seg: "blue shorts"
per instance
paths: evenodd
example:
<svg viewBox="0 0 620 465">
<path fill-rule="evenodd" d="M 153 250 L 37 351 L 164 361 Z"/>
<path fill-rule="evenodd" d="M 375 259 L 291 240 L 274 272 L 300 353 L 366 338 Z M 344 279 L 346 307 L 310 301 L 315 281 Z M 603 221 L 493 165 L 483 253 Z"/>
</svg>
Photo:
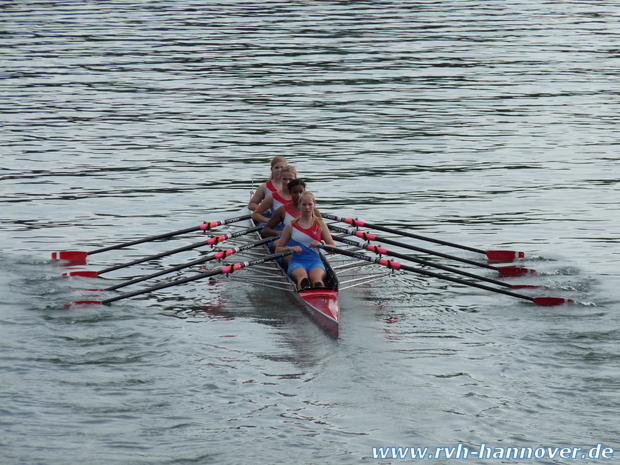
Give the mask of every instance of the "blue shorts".
<svg viewBox="0 0 620 465">
<path fill-rule="evenodd" d="M 320 268 L 325 272 L 325 266 L 323 263 L 319 254 L 311 251 L 305 251 L 300 254 L 293 253 L 290 260 L 288 264 L 287 274 L 290 276 L 293 270 L 298 268 L 302 268 L 309 274 L 313 268 Z"/>
</svg>

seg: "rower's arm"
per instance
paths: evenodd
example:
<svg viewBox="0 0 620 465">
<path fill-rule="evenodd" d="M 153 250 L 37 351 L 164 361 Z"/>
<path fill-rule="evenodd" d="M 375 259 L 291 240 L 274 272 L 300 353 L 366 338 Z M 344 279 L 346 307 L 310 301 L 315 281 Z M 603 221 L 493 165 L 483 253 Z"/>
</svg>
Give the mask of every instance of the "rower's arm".
<svg viewBox="0 0 620 465">
<path fill-rule="evenodd" d="M 262 214 L 273 207 L 273 196 L 270 194 L 262 201 L 260 203 L 252 213 L 252 219 L 259 223 L 267 223 L 269 219 Z"/>
<path fill-rule="evenodd" d="M 272 216 L 267 222 L 261 233 L 263 237 L 269 237 L 274 235 L 278 235 L 282 232 L 273 229 L 284 221 L 285 215 L 286 214 L 285 210 L 286 206 L 281 206 L 276 210 Z"/>
<path fill-rule="evenodd" d="M 335 244 L 328 227 L 327 224 L 323 221 L 321 225 L 321 237 L 323 242 L 324 240 L 324 245 L 329 245 L 327 246 L 335 247 Z"/>
<path fill-rule="evenodd" d="M 277 245 L 275 252 L 278 253 L 285 251 L 292 250 L 298 252 L 302 250 L 299 246 L 291 247 L 287 246 L 287 245 L 291 238 L 292 232 L 292 228 L 291 223 L 287 224 L 282 232 L 281 238 L 279 243 L 284 245 Z"/>
<path fill-rule="evenodd" d="M 265 197 L 266 184 L 264 183 L 259 186 L 254 194 L 248 204 L 248 208 L 253 211 L 257 208 L 259 204 Z"/>
</svg>

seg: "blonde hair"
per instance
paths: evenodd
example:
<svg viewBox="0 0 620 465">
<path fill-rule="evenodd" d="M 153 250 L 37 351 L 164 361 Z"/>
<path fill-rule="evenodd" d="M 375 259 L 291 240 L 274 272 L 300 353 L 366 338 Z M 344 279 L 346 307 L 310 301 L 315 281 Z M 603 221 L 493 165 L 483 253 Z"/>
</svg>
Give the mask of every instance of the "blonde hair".
<svg viewBox="0 0 620 465">
<path fill-rule="evenodd" d="M 270 169 L 273 170 L 273 167 L 278 163 L 283 163 L 288 164 L 288 163 L 285 157 L 280 156 L 276 156 L 271 160 Z M 272 170 L 271 173 L 270 180 L 272 180 L 274 179 L 274 175 Z"/>
<path fill-rule="evenodd" d="M 301 205 L 303 198 L 307 197 L 311 198 L 316 208 L 316 204 L 317 204 L 314 194 L 308 191 L 304 191 L 302 195 L 300 196 L 299 200 L 298 205 Z M 323 221 L 321 216 L 317 216 L 315 209 L 313 209 L 312 212 L 312 222 L 318 226 L 321 227 Z M 291 221 L 296 223 L 299 221 L 300 217 L 299 217 Z"/>
<path fill-rule="evenodd" d="M 297 173 L 295 168 L 289 164 L 281 169 L 281 175 L 284 173 L 289 172 L 293 173 L 295 176 L 296 177 L 297 177 Z"/>
</svg>

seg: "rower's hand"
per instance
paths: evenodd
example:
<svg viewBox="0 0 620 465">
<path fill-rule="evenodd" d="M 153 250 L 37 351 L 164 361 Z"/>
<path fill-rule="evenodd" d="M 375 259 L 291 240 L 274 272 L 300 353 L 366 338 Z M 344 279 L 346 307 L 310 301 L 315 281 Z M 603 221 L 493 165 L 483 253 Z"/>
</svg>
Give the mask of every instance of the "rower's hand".
<svg viewBox="0 0 620 465">
<path fill-rule="evenodd" d="M 301 246 L 294 246 L 289 249 L 291 250 L 297 254 L 301 254 L 302 253 L 302 249 Z"/>
</svg>

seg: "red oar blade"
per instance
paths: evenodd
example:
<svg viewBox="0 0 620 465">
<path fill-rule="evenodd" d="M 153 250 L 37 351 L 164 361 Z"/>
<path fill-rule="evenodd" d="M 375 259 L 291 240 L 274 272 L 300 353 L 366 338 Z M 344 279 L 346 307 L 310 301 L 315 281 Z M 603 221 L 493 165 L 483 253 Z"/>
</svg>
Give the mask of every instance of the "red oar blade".
<svg viewBox="0 0 620 465">
<path fill-rule="evenodd" d="M 516 276 L 535 275 L 537 274 L 536 270 L 521 267 L 505 266 L 507 267 L 502 267 L 496 268 L 500 275 L 505 276 Z"/>
<path fill-rule="evenodd" d="M 517 259 L 521 259 L 525 257 L 525 253 L 523 252 L 512 251 L 504 250 L 493 250 L 485 252 L 489 261 L 500 263 L 508 263 L 513 261 Z"/>
<path fill-rule="evenodd" d="M 560 298 L 554 297 L 537 297 L 532 300 L 536 305 L 545 306 L 557 306 L 565 304 L 573 304 L 576 302 L 571 299 Z"/>
<path fill-rule="evenodd" d="M 71 272 L 67 272 L 62 274 L 63 277 L 78 277 L 97 278 L 98 276 L 98 272 L 94 271 L 73 271 Z"/>
<path fill-rule="evenodd" d="M 59 260 L 78 261 L 82 261 L 86 259 L 88 253 L 83 251 L 61 251 L 57 252 L 53 252 L 51 255 L 52 260 Z"/>
<path fill-rule="evenodd" d="M 520 285 L 512 285 L 511 288 L 514 289 L 549 289 L 549 287 L 548 286 L 540 285 L 530 285 L 522 284 Z"/>
<path fill-rule="evenodd" d="M 77 301 L 69 302 L 64 305 L 64 310 L 68 310 L 81 307 L 96 305 L 102 305 L 103 301 L 88 300 L 84 300 L 82 301 Z"/>
</svg>

